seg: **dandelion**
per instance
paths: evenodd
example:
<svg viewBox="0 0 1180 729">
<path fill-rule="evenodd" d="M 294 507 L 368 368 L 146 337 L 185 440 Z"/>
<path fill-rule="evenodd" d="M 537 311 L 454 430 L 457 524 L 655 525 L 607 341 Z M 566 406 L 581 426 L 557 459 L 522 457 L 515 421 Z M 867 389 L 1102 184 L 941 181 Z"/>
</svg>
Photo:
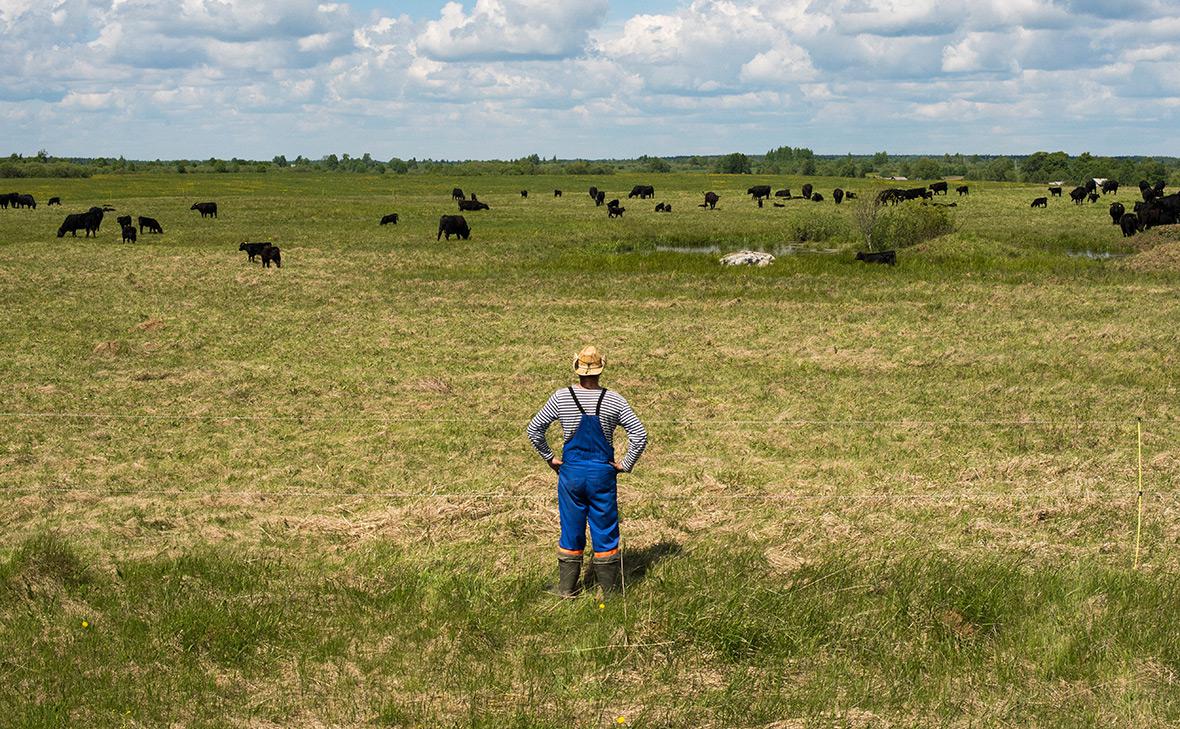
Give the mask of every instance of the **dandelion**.
<svg viewBox="0 0 1180 729">
<path fill-rule="evenodd" d="M 82 620 L 81 623 L 81 627 L 85 629 L 89 627 L 90 623 L 86 620 Z"/>
</svg>

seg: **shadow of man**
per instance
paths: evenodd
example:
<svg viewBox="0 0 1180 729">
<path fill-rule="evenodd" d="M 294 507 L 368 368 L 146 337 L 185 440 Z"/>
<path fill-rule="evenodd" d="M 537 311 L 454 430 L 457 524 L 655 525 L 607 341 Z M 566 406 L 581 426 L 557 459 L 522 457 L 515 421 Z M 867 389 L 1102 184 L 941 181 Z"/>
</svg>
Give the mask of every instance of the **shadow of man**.
<svg viewBox="0 0 1180 729">
<path fill-rule="evenodd" d="M 661 541 L 636 549 L 625 549 L 622 558 L 624 587 L 629 589 L 641 582 L 655 565 L 665 558 L 677 555 L 682 551 L 681 545 L 674 541 Z M 588 588 L 593 587 L 596 583 L 593 570 L 588 568 L 583 576 L 584 586 Z"/>
</svg>

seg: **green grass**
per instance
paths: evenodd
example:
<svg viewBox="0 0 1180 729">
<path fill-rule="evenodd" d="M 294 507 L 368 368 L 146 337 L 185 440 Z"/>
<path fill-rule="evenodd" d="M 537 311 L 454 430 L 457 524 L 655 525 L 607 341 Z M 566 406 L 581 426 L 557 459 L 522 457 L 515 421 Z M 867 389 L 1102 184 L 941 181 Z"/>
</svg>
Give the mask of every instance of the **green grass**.
<svg viewBox="0 0 1180 729">
<path fill-rule="evenodd" d="M 1170 232 L 1123 240 L 1102 205 L 1027 207 L 1043 188 L 980 182 L 949 211 L 955 232 L 901 251 L 897 268 L 858 265 L 852 207 L 797 202 L 758 210 L 741 192 L 760 181 L 797 191 L 805 180 L 695 175 L 450 179 L 283 174 L 23 179 L 14 190 L 65 199 L 64 210 L 0 211 L 0 376 L 0 470 L 7 508 L 0 514 L 0 708 L 14 726 L 608 726 L 622 715 L 630 726 L 1142 726 L 1180 723 L 1177 516 L 1176 256 Z M 587 341 L 608 353 L 607 386 L 621 390 L 649 425 L 653 445 L 620 489 L 630 577 L 627 602 L 550 601 L 556 519 L 552 478 L 522 437 L 526 420 L 568 376 L 568 360 Z M 167 234 L 121 245 L 112 220 L 97 240 L 54 237 L 63 214 L 101 203 L 160 219 Z M 469 214 L 471 241 L 433 239 L 453 185 L 478 192 L 493 210 Z M 620 193 L 649 180 L 675 213 L 655 215 L 653 202 L 626 201 L 626 218 L 609 221 L 584 192 L 592 183 Z M 659 250 L 692 246 L 814 251 L 782 256 L 767 269 L 725 269 L 710 255 Z M 1147 494 L 1141 570 L 1133 571 L 1137 416 L 1143 416 Z M 281 271 L 247 264 L 241 240 L 272 240 L 284 249 Z M 827 197 L 835 185 L 872 196 L 869 180 L 810 179 Z M 190 204 L 216 199 L 222 217 L 202 221 Z M 707 189 L 723 196 L 717 212 L 694 207 Z M 376 226 L 386 212 L 400 213 L 399 226 Z M 1071 253 L 1135 254 L 1101 261 Z"/>
</svg>

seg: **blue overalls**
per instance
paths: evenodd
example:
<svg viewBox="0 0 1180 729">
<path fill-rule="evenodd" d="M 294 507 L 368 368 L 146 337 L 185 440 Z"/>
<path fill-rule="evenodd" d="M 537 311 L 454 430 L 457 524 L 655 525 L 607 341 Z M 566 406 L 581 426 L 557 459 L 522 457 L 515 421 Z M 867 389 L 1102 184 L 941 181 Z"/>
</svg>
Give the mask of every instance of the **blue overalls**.
<svg viewBox="0 0 1180 729">
<path fill-rule="evenodd" d="M 618 551 L 620 534 L 619 529 L 617 499 L 617 471 L 611 464 L 615 453 L 603 434 L 599 413 L 606 390 L 602 389 L 593 416 L 587 413 L 570 386 L 570 393 L 583 417 L 571 438 L 564 445 L 558 479 L 558 497 L 561 531 L 559 546 L 562 551 L 582 555 L 586 543 L 585 530 L 588 521 L 595 557 L 610 556 Z"/>
</svg>

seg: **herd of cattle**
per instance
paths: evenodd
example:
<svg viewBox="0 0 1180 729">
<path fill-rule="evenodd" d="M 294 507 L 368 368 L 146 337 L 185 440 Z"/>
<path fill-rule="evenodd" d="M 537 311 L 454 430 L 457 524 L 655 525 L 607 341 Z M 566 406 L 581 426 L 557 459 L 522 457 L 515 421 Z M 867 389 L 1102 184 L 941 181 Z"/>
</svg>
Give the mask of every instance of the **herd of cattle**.
<svg viewBox="0 0 1180 729">
<path fill-rule="evenodd" d="M 1180 224 L 1180 193 L 1165 194 L 1165 183 L 1161 181 L 1153 185 L 1141 180 L 1139 187 L 1143 200 L 1135 202 L 1130 213 L 1120 201 L 1112 203 L 1109 210 L 1112 223 L 1120 227 L 1125 238 L 1159 225 Z M 113 207 L 103 206 L 67 215 L 57 232 L 59 238 L 82 231 L 85 237 L 97 236 L 106 213 L 115 211 Z M 895 205 L 906 201 L 920 199 L 926 204 L 937 195 L 949 195 L 949 184 L 944 180 L 925 187 L 883 189 L 876 195 L 876 203 Z M 809 183 L 802 186 L 800 196 L 793 195 L 789 188 L 772 191 L 771 185 L 758 185 L 748 188 L 747 192 L 760 208 L 773 197 L 775 207 L 786 207 L 778 200 L 824 202 L 826 198 Z M 1091 179 L 1070 191 L 1069 196 L 1076 205 L 1098 202 L 1102 195 L 1118 193 L 1119 183 L 1113 180 Z M 153 217 L 139 216 L 134 223 L 130 214 L 116 218 L 124 242 L 136 242 L 138 234 L 164 234 L 163 226 Z M 281 266 L 280 248 L 270 243 L 241 243 L 239 250 L 247 252 L 249 262 L 260 257 L 264 266 Z M 456 236 L 464 240 L 470 239 L 471 229 L 463 215 L 441 215 L 436 240 Z M 466 194 L 461 188 L 453 188 L 451 197 L 460 213 L 490 210 L 490 205 L 479 200 L 475 193 Z M 596 207 L 606 207 L 609 218 L 621 218 L 626 210 L 619 199 L 606 200 L 607 192 L 591 186 L 588 192 Z M 0 194 L 0 209 L 37 209 L 37 203 L 33 195 L 16 193 Z M 634 185 L 626 199 L 650 200 L 656 197 L 654 185 Z M 198 211 L 202 218 L 218 218 L 218 208 L 215 202 L 194 203 L 190 210 Z M 836 188 L 831 196 L 835 205 L 858 198 L 854 192 Z M 709 190 L 699 208 L 716 211 L 720 196 Z M 1048 187 L 1050 197 L 1063 197 L 1064 189 L 1059 182 Z M 391 213 L 380 218 L 380 225 L 398 224 L 398 213 Z M 656 213 L 672 213 L 672 204 L 660 201 L 655 206 Z M 1034 208 L 1048 208 L 1049 197 L 1037 197 L 1030 205 Z M 955 188 L 960 197 L 970 194 L 968 185 L 960 185 Z M 59 197 L 51 197 L 46 206 L 62 205 Z M 528 198 L 528 190 L 520 190 L 520 197 Z M 553 197 L 562 197 L 562 190 L 556 189 Z"/>
<path fill-rule="evenodd" d="M 1154 227 L 1180 223 L 1180 193 L 1165 194 L 1165 181 L 1158 181 L 1154 186 L 1143 180 L 1138 185 L 1142 200 L 1134 202 L 1132 211 L 1128 212 L 1124 204 L 1116 201 L 1109 206 L 1109 213 L 1113 224 L 1118 225 L 1125 238 Z M 1069 191 L 1069 195 L 1074 205 L 1083 205 L 1087 200 L 1093 205 L 1105 194 L 1117 194 L 1120 186 L 1117 181 L 1093 178 Z M 1033 200 L 1030 208 L 1048 208 L 1049 197 L 1038 197 Z M 1060 184 L 1048 186 L 1050 197 L 1063 197 L 1063 188 Z"/>
</svg>

